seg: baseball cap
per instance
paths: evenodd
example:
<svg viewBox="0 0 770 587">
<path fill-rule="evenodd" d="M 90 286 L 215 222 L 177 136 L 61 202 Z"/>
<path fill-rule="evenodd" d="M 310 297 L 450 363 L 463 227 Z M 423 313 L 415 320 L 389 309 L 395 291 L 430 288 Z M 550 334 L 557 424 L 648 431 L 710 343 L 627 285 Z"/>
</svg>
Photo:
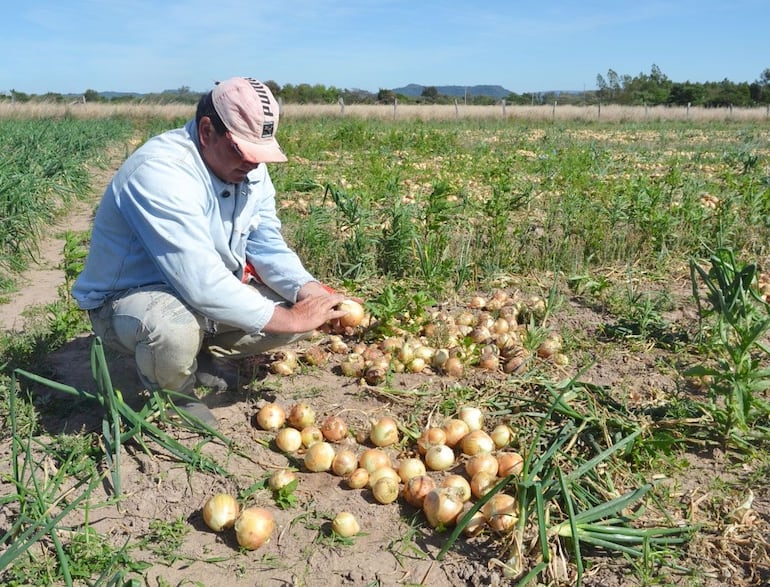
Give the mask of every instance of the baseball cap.
<svg viewBox="0 0 770 587">
<path fill-rule="evenodd" d="M 241 151 L 251 158 L 261 162 L 284 162 L 288 160 L 274 136 L 277 131 L 279 118 L 279 106 L 268 86 L 256 79 L 244 77 L 234 77 L 216 84 L 212 91 L 212 99 L 215 110 L 230 133 L 233 140 Z"/>
</svg>

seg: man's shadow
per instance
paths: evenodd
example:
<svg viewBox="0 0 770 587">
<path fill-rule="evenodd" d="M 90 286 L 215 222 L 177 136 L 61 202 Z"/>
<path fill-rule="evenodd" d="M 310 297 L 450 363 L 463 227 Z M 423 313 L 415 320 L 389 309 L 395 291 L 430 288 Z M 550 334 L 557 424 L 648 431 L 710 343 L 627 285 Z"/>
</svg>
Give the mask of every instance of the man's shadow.
<svg viewBox="0 0 770 587">
<path fill-rule="evenodd" d="M 55 351 L 49 354 L 37 370 L 27 369 L 36 375 L 85 393 L 81 397 L 37 382 L 32 383 L 33 396 L 42 429 L 51 435 L 101 431 L 104 409 L 95 399 L 87 398 L 85 394 L 97 397 L 100 393 L 92 369 L 92 348 L 96 337 L 92 334 L 85 334 L 72 339 Z M 120 392 L 125 402 L 136 411 L 140 411 L 150 396 L 138 376 L 134 358 L 103 347 L 108 370 L 113 389 Z M 227 406 L 247 399 L 250 391 L 242 387 L 240 391 L 211 392 L 200 399 L 211 408 Z M 267 364 L 257 364 L 241 377 L 241 384 L 254 383 L 264 378 L 267 373 Z"/>
</svg>

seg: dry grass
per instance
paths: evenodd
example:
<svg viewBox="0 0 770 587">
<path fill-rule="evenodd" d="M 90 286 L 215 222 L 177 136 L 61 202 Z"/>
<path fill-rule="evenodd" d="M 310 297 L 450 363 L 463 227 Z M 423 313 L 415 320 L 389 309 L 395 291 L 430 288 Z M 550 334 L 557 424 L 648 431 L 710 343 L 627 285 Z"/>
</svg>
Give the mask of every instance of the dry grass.
<svg viewBox="0 0 770 587">
<path fill-rule="evenodd" d="M 697 122 L 720 121 L 770 121 L 770 107 L 742 108 L 722 108 L 646 106 L 594 105 L 587 106 L 567 105 L 518 106 L 497 104 L 492 106 L 391 104 L 387 105 L 314 105 L 286 103 L 282 108 L 282 114 L 288 118 L 354 117 L 369 120 L 476 120 L 513 119 L 537 121 L 595 121 L 610 122 L 675 121 L 691 120 Z M 104 118 L 118 115 L 141 118 L 152 117 L 193 117 L 195 108 L 191 104 L 125 104 L 92 103 L 84 104 L 19 103 L 0 103 L 0 118 L 20 119 L 70 116 L 81 118 Z"/>
</svg>

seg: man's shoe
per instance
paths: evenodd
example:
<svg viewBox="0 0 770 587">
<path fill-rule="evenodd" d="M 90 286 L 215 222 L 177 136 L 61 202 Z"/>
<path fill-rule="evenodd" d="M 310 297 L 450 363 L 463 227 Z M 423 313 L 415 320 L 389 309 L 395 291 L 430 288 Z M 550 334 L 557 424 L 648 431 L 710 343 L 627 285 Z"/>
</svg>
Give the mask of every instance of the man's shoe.
<svg viewBox="0 0 770 587">
<path fill-rule="evenodd" d="M 220 391 L 237 390 L 239 386 L 239 376 L 236 368 L 226 364 L 217 361 L 213 356 L 208 353 L 202 352 L 197 357 L 197 364 L 196 377 L 197 385 L 215 391 Z"/>
</svg>

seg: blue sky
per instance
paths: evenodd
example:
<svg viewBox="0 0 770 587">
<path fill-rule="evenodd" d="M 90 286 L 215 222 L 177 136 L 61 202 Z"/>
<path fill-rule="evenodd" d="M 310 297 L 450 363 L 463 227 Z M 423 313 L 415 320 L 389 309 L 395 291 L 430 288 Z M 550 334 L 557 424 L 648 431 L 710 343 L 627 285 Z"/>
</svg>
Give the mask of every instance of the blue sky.
<svg viewBox="0 0 770 587">
<path fill-rule="evenodd" d="M 0 91 L 80 93 L 86 90 L 155 92 L 187 86 L 194 91 L 207 91 L 215 81 L 240 74 L 275 81 L 280 85 L 305 83 L 373 91 L 416 83 L 424 85 L 501 85 L 513 92 L 596 89 L 597 73 L 606 78 L 610 68 L 622 76 L 649 73 L 653 63 L 672 81 L 715 81 L 754 82 L 770 64 L 770 0 L 529 0 L 520 3 L 515 0 L 276 0 L 26 0 L 4 1 L 5 9 L 0 20 L 0 47 L 5 58 L 0 70 Z"/>
</svg>

